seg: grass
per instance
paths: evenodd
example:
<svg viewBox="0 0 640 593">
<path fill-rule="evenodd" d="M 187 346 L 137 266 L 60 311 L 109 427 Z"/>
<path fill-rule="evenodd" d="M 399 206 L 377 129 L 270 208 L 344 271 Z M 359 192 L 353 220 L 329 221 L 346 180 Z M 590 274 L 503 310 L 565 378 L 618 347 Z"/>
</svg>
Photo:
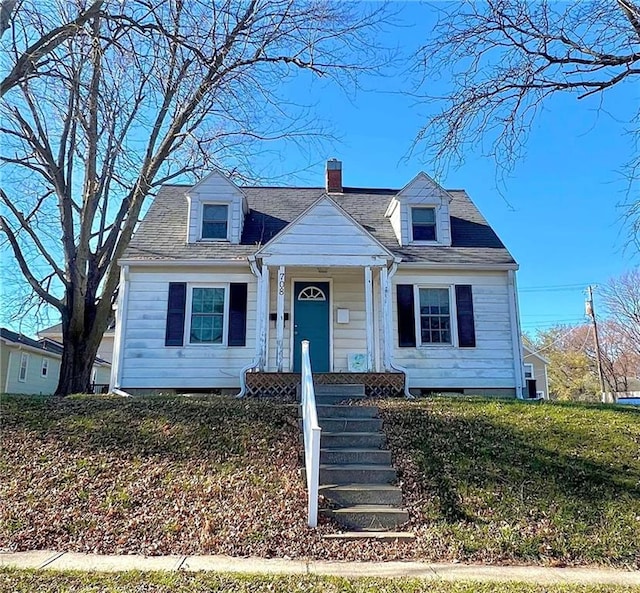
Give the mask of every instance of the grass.
<svg viewBox="0 0 640 593">
<path fill-rule="evenodd" d="M 409 402 L 393 400 L 379 402 L 411 517 L 411 525 L 432 557 L 463 559 L 469 561 L 511 561 L 559 564 L 568 563 L 607 563 L 638 568 L 640 562 L 640 409 L 572 404 L 529 403 L 475 399 L 434 398 L 428 401 Z"/>
<path fill-rule="evenodd" d="M 378 401 L 410 516 L 408 528 L 416 534 L 415 542 L 394 544 L 326 541 L 321 537 L 340 528 L 326 519 L 316 531 L 306 528 L 306 493 L 301 479 L 296 407 L 271 401 L 248 401 L 225 398 L 129 398 L 86 397 L 63 399 L 3 396 L 0 472 L 0 516 L 0 550 L 57 549 L 94 553 L 215 554 L 369 560 L 409 559 L 559 565 L 599 564 L 640 568 L 640 411 L 631 408 L 447 398 Z"/>
<path fill-rule="evenodd" d="M 229 593 L 281 592 L 302 593 L 365 593 L 373 590 L 382 593 L 552 593 L 630 593 L 638 588 L 607 585 L 536 585 L 520 583 L 497 583 L 422 581 L 414 579 L 379 579 L 369 578 L 353 579 L 313 576 L 246 575 L 213 573 L 144 573 L 134 572 L 111 574 L 0 569 L 0 590 L 15 593 L 30 593 L 34 591 L 46 591 L 50 593 L 87 593 L 102 592 L 139 593 L 143 591 L 158 593 L 190 593 L 222 591 Z"/>
<path fill-rule="evenodd" d="M 56 547 L 80 551 L 123 553 L 134 550 L 145 554 L 192 553 L 214 550 L 230 554 L 285 555 L 288 544 L 295 548 L 295 533 L 305 531 L 305 492 L 297 470 L 297 412 L 293 406 L 218 398 L 148 398 L 118 399 L 91 397 L 66 399 L 11 397 L 2 399 L 2 429 L 3 462 L 0 466 L 0 499 L 11 502 L 0 510 L 0 549 L 22 549 Z M 282 532 L 282 524 L 292 527 L 291 535 Z"/>
</svg>

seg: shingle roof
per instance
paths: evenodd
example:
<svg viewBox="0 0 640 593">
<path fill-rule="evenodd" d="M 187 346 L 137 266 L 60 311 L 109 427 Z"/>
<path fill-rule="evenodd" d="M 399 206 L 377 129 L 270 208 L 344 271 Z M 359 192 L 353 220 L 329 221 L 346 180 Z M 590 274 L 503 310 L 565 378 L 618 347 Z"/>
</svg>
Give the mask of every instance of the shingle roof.
<svg viewBox="0 0 640 593">
<path fill-rule="evenodd" d="M 187 203 L 184 193 L 190 186 L 167 185 L 161 188 L 140 225 L 124 255 L 124 259 L 141 260 L 169 260 L 210 259 L 243 261 L 276 235 L 317 200 L 324 192 L 323 188 L 267 187 L 242 187 L 250 209 L 245 221 L 240 245 L 212 242 L 187 244 Z M 381 243 L 404 262 L 418 262 L 442 264 L 514 264 L 514 259 L 465 192 L 461 190 L 450 190 L 453 199 L 450 205 L 452 246 L 411 246 L 400 247 L 390 222 L 384 215 L 390 201 L 399 190 L 381 189 L 344 188 L 344 193 L 330 196 Z"/>
<path fill-rule="evenodd" d="M 5 328 L 0 328 L 0 337 L 11 342 L 18 344 L 22 344 L 46 352 L 61 355 L 63 351 L 63 346 L 55 341 L 47 339 L 39 341 L 33 339 Z"/>
</svg>

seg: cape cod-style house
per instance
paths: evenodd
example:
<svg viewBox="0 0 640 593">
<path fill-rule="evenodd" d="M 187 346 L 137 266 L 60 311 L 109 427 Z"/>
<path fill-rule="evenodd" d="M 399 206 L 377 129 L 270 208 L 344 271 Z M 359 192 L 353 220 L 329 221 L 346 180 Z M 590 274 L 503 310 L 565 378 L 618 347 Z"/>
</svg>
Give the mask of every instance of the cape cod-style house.
<svg viewBox="0 0 640 593">
<path fill-rule="evenodd" d="M 310 340 L 312 371 L 319 382 L 361 382 L 374 394 L 390 389 L 410 391 L 457 391 L 469 394 L 524 395 L 523 363 L 515 279 L 516 263 L 464 190 L 446 190 L 422 172 L 400 190 L 343 187 L 341 162 L 332 159 L 327 163 L 325 187 L 270 187 L 238 186 L 215 171 L 193 186 L 166 185 L 159 191 L 122 259 L 111 387 L 134 393 L 216 389 L 253 392 L 270 388 L 287 392 L 299 381 L 301 340 Z"/>
</svg>

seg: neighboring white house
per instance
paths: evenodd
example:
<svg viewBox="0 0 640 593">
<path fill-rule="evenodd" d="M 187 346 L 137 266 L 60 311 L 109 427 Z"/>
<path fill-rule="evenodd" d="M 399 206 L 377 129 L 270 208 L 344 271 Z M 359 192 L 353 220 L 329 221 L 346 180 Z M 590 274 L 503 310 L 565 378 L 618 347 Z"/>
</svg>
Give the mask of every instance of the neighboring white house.
<svg viewBox="0 0 640 593">
<path fill-rule="evenodd" d="M 104 334 L 98 349 L 97 357 L 102 360 L 111 363 L 113 359 L 113 348 L 115 333 L 115 326 L 111 325 Z M 63 343 L 62 327 L 60 323 L 37 332 L 40 339 L 47 338 L 55 341 L 59 343 Z"/>
<path fill-rule="evenodd" d="M 50 395 L 54 393 L 58 383 L 63 348 L 61 344 L 53 340 L 47 338 L 35 340 L 5 328 L 0 328 L 0 389 L 2 393 Z M 111 367 L 109 362 L 98 358 L 94 363 L 92 382 L 99 384 L 108 383 Z"/>
<path fill-rule="evenodd" d="M 400 190 L 343 187 L 341 162 L 333 160 L 327 163 L 327 187 L 239 187 L 216 171 L 192 187 L 171 185 L 161 188 L 120 262 L 121 274 L 111 386 L 130 391 L 145 390 L 240 388 L 246 372 L 281 373 L 300 372 L 300 340 L 309 339 L 314 373 L 406 373 L 406 386 L 414 391 L 455 390 L 470 394 L 524 395 L 523 361 L 515 280 L 516 262 L 464 191 L 446 190 L 422 172 Z"/>
<path fill-rule="evenodd" d="M 538 352 L 537 352 L 525 341 L 523 341 L 524 369 L 526 386 L 525 395 L 529 398 L 536 398 L 549 399 L 548 375 L 547 368 L 549 361 Z"/>
</svg>

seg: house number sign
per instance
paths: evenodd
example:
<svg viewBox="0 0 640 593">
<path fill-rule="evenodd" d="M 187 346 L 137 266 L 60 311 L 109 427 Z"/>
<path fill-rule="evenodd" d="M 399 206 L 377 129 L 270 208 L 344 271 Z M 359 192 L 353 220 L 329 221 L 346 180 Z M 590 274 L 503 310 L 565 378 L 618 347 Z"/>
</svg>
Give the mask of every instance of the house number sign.
<svg viewBox="0 0 640 593">
<path fill-rule="evenodd" d="M 284 271 L 279 271 L 278 280 L 278 290 L 280 295 L 284 295 L 285 293 L 285 275 Z"/>
</svg>

